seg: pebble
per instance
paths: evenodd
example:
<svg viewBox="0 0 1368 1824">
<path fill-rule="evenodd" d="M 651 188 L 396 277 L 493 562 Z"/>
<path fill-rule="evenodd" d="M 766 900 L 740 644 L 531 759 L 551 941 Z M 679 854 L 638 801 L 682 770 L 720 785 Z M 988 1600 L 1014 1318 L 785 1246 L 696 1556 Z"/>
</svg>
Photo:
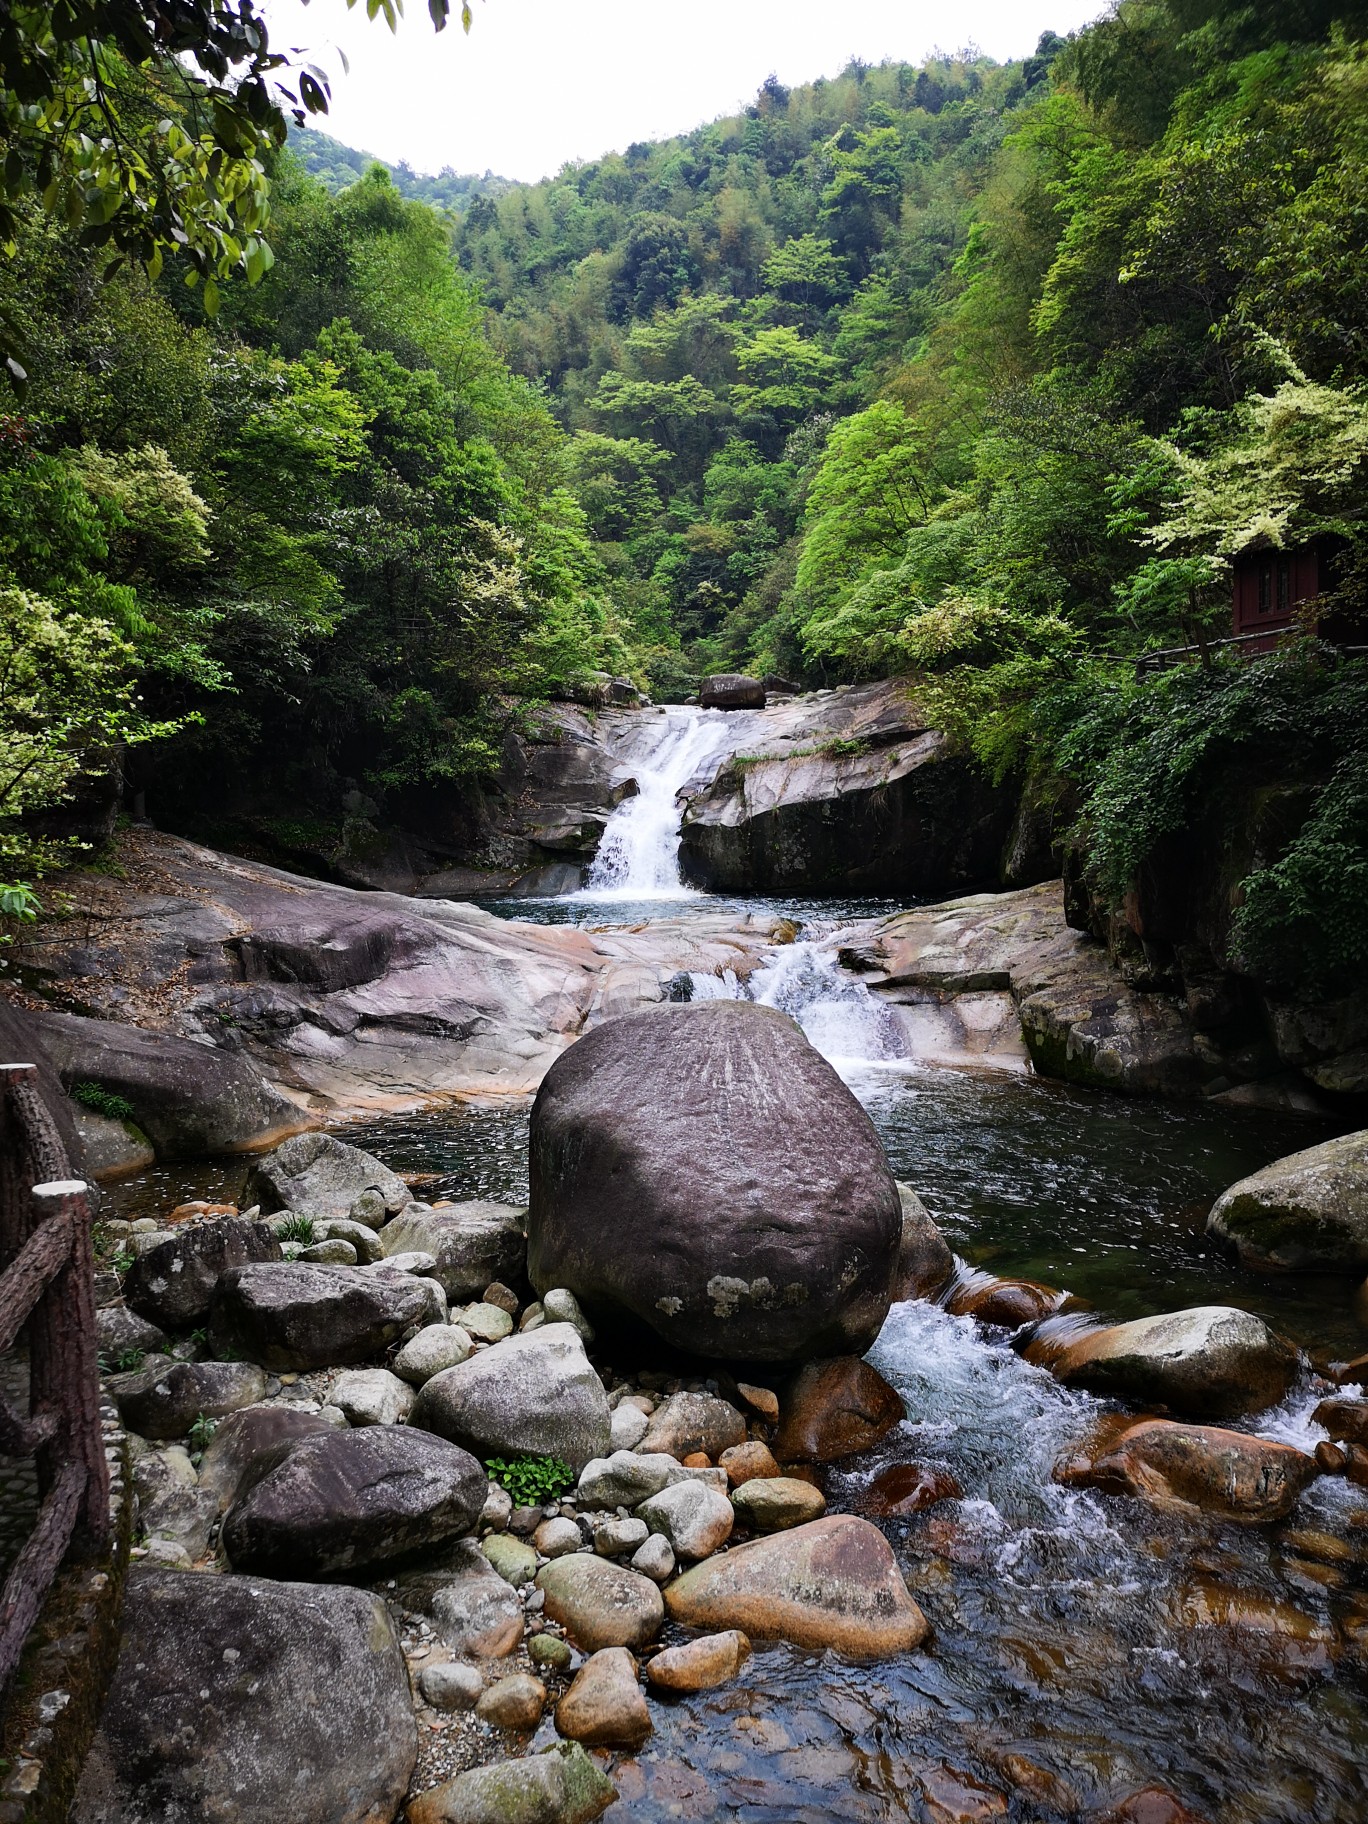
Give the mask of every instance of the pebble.
<svg viewBox="0 0 1368 1824">
<path fill-rule="evenodd" d="M 561 1517 L 542 1521 L 533 1535 L 533 1543 L 537 1552 L 547 1559 L 554 1559 L 567 1553 L 581 1550 L 585 1544 L 579 1525 L 573 1520 Z"/>
<path fill-rule="evenodd" d="M 768 1423 L 777 1424 L 779 1417 L 779 1403 L 776 1394 L 769 1389 L 742 1382 L 737 1382 L 737 1392 L 742 1401 Z"/>
<path fill-rule="evenodd" d="M 632 1450 L 645 1435 L 649 1422 L 647 1415 L 638 1405 L 624 1402 L 612 1411 L 610 1422 L 610 1451 Z"/>
<path fill-rule="evenodd" d="M 501 1341 L 513 1332 L 513 1318 L 507 1310 L 497 1305 L 478 1303 L 456 1308 L 450 1314 L 450 1322 L 467 1332 L 472 1339 L 491 1343 Z"/>
<path fill-rule="evenodd" d="M 723 1451 L 719 1459 L 719 1466 L 726 1471 L 728 1482 L 733 1489 L 753 1479 L 779 1477 L 782 1472 L 769 1447 L 762 1442 L 750 1441 Z"/>
<path fill-rule="evenodd" d="M 508 1523 L 510 1530 L 521 1535 L 529 1536 L 533 1534 L 543 1518 L 543 1509 L 540 1505 L 519 1507 L 513 1510 Z"/>
<path fill-rule="evenodd" d="M 578 1332 L 585 1344 L 591 1344 L 595 1339 L 595 1332 L 582 1310 L 574 1294 L 562 1287 L 547 1292 L 541 1302 L 546 1322 L 567 1322 Z"/>
<path fill-rule="evenodd" d="M 538 1553 L 524 1540 L 510 1533 L 495 1533 L 481 1540 L 481 1549 L 493 1567 L 507 1582 L 516 1587 L 529 1583 L 536 1574 Z"/>
<path fill-rule="evenodd" d="M 477 1524 L 480 1529 L 504 1530 L 508 1525 L 513 1509 L 512 1498 L 502 1486 L 491 1481 L 488 1494 Z"/>
<path fill-rule="evenodd" d="M 512 1316 L 516 1316 L 519 1304 L 517 1294 L 505 1284 L 496 1281 L 491 1283 L 485 1290 L 482 1296 L 482 1302 L 500 1308 Z"/>
<path fill-rule="evenodd" d="M 569 1646 L 561 1639 L 543 1632 L 535 1634 L 526 1642 L 528 1655 L 533 1664 L 554 1671 L 566 1671 L 570 1666 L 574 1656 Z"/>
</svg>

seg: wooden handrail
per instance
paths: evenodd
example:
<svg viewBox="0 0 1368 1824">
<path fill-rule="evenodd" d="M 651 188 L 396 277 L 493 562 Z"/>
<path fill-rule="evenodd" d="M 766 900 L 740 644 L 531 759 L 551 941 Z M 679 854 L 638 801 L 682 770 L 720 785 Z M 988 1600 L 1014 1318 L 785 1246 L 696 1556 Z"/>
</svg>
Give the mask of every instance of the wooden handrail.
<svg viewBox="0 0 1368 1824">
<path fill-rule="evenodd" d="M 75 1545 L 87 1552 L 101 1547 L 109 1537 L 109 1484 L 101 1417 L 88 1186 L 72 1176 L 59 1130 L 40 1093 L 33 1065 L 0 1066 L 0 1111 L 5 1129 L 0 1185 L 0 1259 L 9 1258 L 0 1276 L 0 1350 L 9 1348 L 27 1324 L 30 1384 L 28 1421 L 0 1406 L 0 1444 L 9 1454 L 35 1453 L 42 1500 L 34 1530 L 13 1564 L 0 1595 L 0 1692 L 12 1677 L 65 1555 Z"/>
</svg>

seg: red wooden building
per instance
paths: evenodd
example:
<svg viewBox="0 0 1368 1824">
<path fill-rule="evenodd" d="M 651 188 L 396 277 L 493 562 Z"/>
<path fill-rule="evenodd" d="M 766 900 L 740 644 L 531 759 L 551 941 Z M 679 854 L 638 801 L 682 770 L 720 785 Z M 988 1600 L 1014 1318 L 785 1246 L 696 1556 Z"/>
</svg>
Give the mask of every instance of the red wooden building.
<svg viewBox="0 0 1368 1824">
<path fill-rule="evenodd" d="M 1281 635 L 1294 625 L 1299 608 L 1322 592 L 1325 555 L 1320 540 L 1287 549 L 1279 549 L 1265 542 L 1245 549 L 1233 558 L 1233 634 L 1247 651 L 1261 652 L 1275 648 Z"/>
</svg>

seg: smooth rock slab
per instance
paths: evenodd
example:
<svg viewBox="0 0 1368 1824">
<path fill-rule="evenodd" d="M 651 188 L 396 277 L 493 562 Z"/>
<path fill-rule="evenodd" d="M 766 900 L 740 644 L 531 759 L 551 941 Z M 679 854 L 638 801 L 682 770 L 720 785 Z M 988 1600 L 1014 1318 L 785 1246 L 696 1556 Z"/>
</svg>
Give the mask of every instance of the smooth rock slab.
<svg viewBox="0 0 1368 1824">
<path fill-rule="evenodd" d="M 884 1535 L 868 1522 L 851 1515 L 836 1515 L 732 1549 L 693 1568 L 668 1587 L 664 1597 L 670 1618 L 684 1626 L 712 1631 L 738 1629 L 754 1640 L 782 1639 L 801 1647 L 836 1650 L 854 1657 L 871 1657 L 916 1648 L 928 1632 L 926 1619 L 909 1593 Z"/>
<path fill-rule="evenodd" d="M 603 1386 L 587 1360 L 579 1334 L 567 1324 L 547 1324 L 534 1332 L 518 1334 L 429 1379 L 422 1387 L 411 1422 L 457 1442 L 484 1458 L 514 1451 L 559 1457 L 577 1472 L 607 1449 L 611 1420 Z"/>
<path fill-rule="evenodd" d="M 537 1588 L 545 1594 L 545 1614 L 552 1620 L 561 1623 L 583 1649 L 591 1652 L 609 1646 L 640 1647 L 653 1638 L 662 1624 L 665 1611 L 660 1592 L 651 1580 L 608 1560 L 584 1552 L 561 1557 L 544 1567 L 536 1578 Z"/>
<path fill-rule="evenodd" d="M 417 1740 L 405 1661 L 389 1614 L 379 1597 L 358 1589 L 159 1571 L 132 1574 L 123 1611 L 123 1640 L 117 1669 L 71 1814 L 74 1824 L 357 1824 L 391 1824 L 403 1798 L 416 1758 Z"/>
<path fill-rule="evenodd" d="M 656 1654 L 646 1665 L 646 1678 L 652 1686 L 674 1693 L 692 1693 L 715 1688 L 733 1679 L 751 1656 L 750 1640 L 739 1630 L 728 1630 L 699 1638 Z"/>
<path fill-rule="evenodd" d="M 870 1346 L 888 1313 L 901 1230 L 899 1197 L 870 1118 L 830 1065 L 785 1015 L 749 1002 L 711 1001 L 608 1018 L 561 1054 L 542 1081 L 531 1116 L 528 1274 L 538 1293 L 567 1287 L 600 1330 L 624 1320 L 646 1326 L 674 1347 L 719 1360 L 788 1361 Z"/>
<path fill-rule="evenodd" d="M 484 1469 L 459 1447 L 407 1427 L 378 1426 L 304 1439 L 233 1504 L 223 1526 L 223 1544 L 233 1568 L 280 1576 L 322 1576 L 377 1563 L 466 1534 L 478 1518 L 486 1493 Z"/>
<path fill-rule="evenodd" d="M 1242 1264 L 1255 1270 L 1342 1272 L 1361 1276 L 1368 1268 L 1368 1129 L 1346 1135 L 1283 1158 L 1231 1186 L 1217 1200 L 1208 1217 L 1206 1232 L 1235 1246 Z"/>
<path fill-rule="evenodd" d="M 1256 1316 L 1233 1307 L 1204 1306 L 1146 1318 L 1090 1332 L 1040 1356 L 1034 1343 L 1027 1348 L 1028 1359 L 1044 1359 L 1064 1385 L 1083 1387 L 1094 1393 L 1168 1408 L 1184 1418 L 1215 1419 L 1243 1416 L 1277 1404 L 1288 1392 L 1297 1371 L 1297 1353 Z"/>
<path fill-rule="evenodd" d="M 592 1653 L 555 1709 L 555 1726 L 561 1735 L 591 1746 L 637 1747 L 648 1737 L 653 1727 L 648 1707 L 638 1684 L 636 1662 L 625 1647 L 617 1646 Z"/>
<path fill-rule="evenodd" d="M 324 1132 L 297 1134 L 251 1168 L 244 1196 L 267 1212 L 284 1210 L 317 1218 L 347 1218 L 366 1192 L 377 1192 L 375 1205 L 363 1205 L 359 1217 L 374 1206 L 382 1222 L 386 1214 L 393 1215 L 412 1200 L 408 1187 L 377 1158 Z M 379 1221 L 366 1224 L 378 1228 Z"/>
<path fill-rule="evenodd" d="M 560 1743 L 543 1753 L 474 1769 L 417 1797 L 408 1806 L 408 1824 L 591 1824 L 618 1798 L 617 1790 L 578 1743 Z"/>
<path fill-rule="evenodd" d="M 906 1416 L 902 1398 L 868 1363 L 854 1357 L 839 1357 L 806 1365 L 788 1388 L 781 1406 L 782 1419 L 773 1450 L 781 1462 L 832 1462 L 853 1455 L 878 1443 Z"/>
<path fill-rule="evenodd" d="M 232 1343 L 241 1354 L 267 1368 L 285 1371 L 344 1365 L 378 1355 L 411 1325 L 425 1321 L 430 1307 L 424 1282 L 401 1274 L 387 1276 L 375 1269 L 295 1263 L 244 1266 L 230 1270 L 219 1281 L 213 1301 L 213 1333 Z"/>
<path fill-rule="evenodd" d="M 737 1516 L 761 1533 L 775 1533 L 816 1520 L 825 1513 L 826 1503 L 821 1491 L 805 1481 L 790 1477 L 779 1477 L 750 1479 L 735 1490 L 732 1499 Z"/>
<path fill-rule="evenodd" d="M 1243 1524 L 1269 1523 L 1285 1517 L 1318 1472 L 1314 1458 L 1289 1445 L 1215 1427 L 1150 1420 L 1128 1425 L 1102 1441 L 1100 1450 L 1063 1464 L 1055 1471 L 1057 1480 L 1141 1498 L 1162 1509 L 1186 1513 L 1203 1512 Z"/>
<path fill-rule="evenodd" d="M 636 1514 L 652 1531 L 666 1537 L 678 1558 L 697 1560 L 708 1557 L 726 1542 L 734 1528 L 735 1516 L 731 1502 L 726 1496 L 699 1482 L 690 1480 L 671 1485 L 640 1505 Z"/>
<path fill-rule="evenodd" d="M 263 1399 L 268 1382 L 262 1369 L 249 1362 L 177 1362 L 115 1379 L 109 1385 L 122 1420 L 129 1430 L 149 1439 L 162 1440 L 184 1437 L 199 1417 L 215 1421 Z"/>
<path fill-rule="evenodd" d="M 123 1284 L 125 1303 L 140 1316 L 163 1328 L 184 1329 L 196 1327 L 209 1315 L 215 1286 L 228 1269 L 255 1263 L 281 1261 L 280 1244 L 267 1224 L 234 1218 L 191 1225 L 136 1258 Z"/>
</svg>

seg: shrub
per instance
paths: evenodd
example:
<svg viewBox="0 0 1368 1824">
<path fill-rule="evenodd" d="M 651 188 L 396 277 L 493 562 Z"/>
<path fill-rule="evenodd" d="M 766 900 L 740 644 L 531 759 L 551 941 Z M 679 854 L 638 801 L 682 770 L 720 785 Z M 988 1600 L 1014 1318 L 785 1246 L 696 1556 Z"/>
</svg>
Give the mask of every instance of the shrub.
<svg viewBox="0 0 1368 1824">
<path fill-rule="evenodd" d="M 130 1121 L 135 1118 L 134 1108 L 127 1099 L 94 1082 L 87 1081 L 76 1084 L 70 1091 L 71 1099 L 87 1109 L 113 1120 Z"/>
<path fill-rule="evenodd" d="M 526 1454 L 521 1454 L 508 1459 L 495 1457 L 485 1461 L 488 1476 L 506 1490 L 517 1506 L 541 1505 L 554 1499 L 576 1481 L 575 1473 L 559 1458 Z"/>
</svg>

